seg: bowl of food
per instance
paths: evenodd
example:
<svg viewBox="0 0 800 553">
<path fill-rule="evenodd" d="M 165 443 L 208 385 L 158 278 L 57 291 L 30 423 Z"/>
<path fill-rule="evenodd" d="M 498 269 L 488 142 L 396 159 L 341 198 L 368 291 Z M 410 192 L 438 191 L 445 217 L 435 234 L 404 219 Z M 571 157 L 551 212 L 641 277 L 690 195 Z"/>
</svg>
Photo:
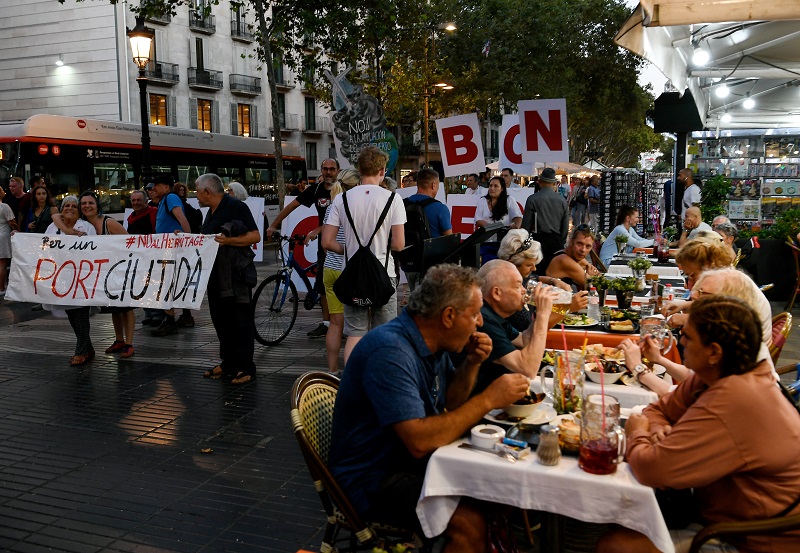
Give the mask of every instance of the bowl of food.
<svg viewBox="0 0 800 553">
<path fill-rule="evenodd" d="M 545 394 L 529 392 L 530 393 L 513 404 L 505 406 L 503 409 L 509 418 L 514 418 L 523 419 L 531 415 L 545 398 Z"/>
<path fill-rule="evenodd" d="M 616 383 L 625 372 L 624 368 L 617 363 L 599 360 L 595 362 L 587 362 L 585 365 L 585 373 L 589 379 L 598 384 L 602 383 L 605 385 Z"/>
</svg>

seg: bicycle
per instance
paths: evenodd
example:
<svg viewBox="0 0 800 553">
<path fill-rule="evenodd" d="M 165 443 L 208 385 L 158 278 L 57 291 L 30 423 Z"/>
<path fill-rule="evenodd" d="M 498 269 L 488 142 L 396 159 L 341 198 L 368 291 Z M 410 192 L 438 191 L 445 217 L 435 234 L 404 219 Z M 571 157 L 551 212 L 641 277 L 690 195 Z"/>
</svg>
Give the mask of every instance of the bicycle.
<svg viewBox="0 0 800 553">
<path fill-rule="evenodd" d="M 302 235 L 286 236 L 275 233 L 272 238 L 280 241 L 279 249 L 282 265 L 276 273 L 264 279 L 256 289 L 252 302 L 252 309 L 256 340 L 263 345 L 272 346 L 278 344 L 289 334 L 296 320 L 299 302 L 297 289 L 291 278 L 296 270 L 308 291 L 302 305 L 307 310 L 312 310 L 321 300 L 321 294 L 314 290 L 307 276 L 308 272 L 317 270 L 317 262 L 313 263 L 306 267 L 301 267 L 294 258 L 294 249 L 299 244 L 303 244 L 306 237 Z M 283 242 L 288 242 L 288 257 L 283 251 Z"/>
</svg>

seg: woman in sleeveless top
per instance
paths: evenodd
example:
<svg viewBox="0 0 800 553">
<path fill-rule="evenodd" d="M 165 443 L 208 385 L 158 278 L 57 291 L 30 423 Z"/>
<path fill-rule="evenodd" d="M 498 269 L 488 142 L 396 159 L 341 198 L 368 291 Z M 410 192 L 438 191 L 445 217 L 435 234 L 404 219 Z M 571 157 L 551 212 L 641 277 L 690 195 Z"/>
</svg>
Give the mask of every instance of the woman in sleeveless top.
<svg viewBox="0 0 800 553">
<path fill-rule="evenodd" d="M 115 334 L 115 341 L 104 352 L 108 354 L 119 353 L 122 358 L 129 358 L 135 353 L 132 343 L 135 325 L 135 316 L 132 307 L 106 307 L 101 312 L 111 313 Z M 99 200 L 94 192 L 88 191 L 82 194 L 80 198 L 81 212 L 82 217 L 93 226 L 98 235 L 128 234 L 122 225 L 112 218 L 101 214 Z"/>
<path fill-rule="evenodd" d="M 28 213 L 21 214 L 23 221 L 21 225 L 21 230 L 33 233 L 44 233 L 52 222 L 52 216 L 58 213 L 58 209 L 55 206 L 49 191 L 44 184 L 35 185 L 31 192 L 31 207 Z"/>
</svg>

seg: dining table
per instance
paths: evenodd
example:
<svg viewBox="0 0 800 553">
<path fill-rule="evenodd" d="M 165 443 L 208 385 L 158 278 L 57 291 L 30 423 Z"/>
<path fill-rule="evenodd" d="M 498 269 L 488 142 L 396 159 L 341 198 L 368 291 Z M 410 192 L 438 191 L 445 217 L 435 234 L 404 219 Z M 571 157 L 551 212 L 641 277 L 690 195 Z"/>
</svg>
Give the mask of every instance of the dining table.
<svg viewBox="0 0 800 553">
<path fill-rule="evenodd" d="M 559 550 L 559 537 L 549 535 L 554 528 L 558 528 L 564 516 L 591 523 L 618 524 L 646 535 L 661 552 L 674 553 L 674 547 L 652 488 L 639 483 L 625 462 L 619 464 L 615 473 L 608 475 L 589 474 L 579 467 L 577 458 L 564 455 L 556 466 L 545 466 L 538 462 L 535 452 L 513 463 L 506 459 L 487 452 L 461 449 L 458 445 L 469 440 L 461 439 L 435 451 L 429 460 L 421 493 L 416 510 L 422 528 L 426 536 L 433 537 L 443 533 L 462 496 L 484 501 L 543 512 L 543 532 L 546 537 L 541 551 Z"/>
</svg>

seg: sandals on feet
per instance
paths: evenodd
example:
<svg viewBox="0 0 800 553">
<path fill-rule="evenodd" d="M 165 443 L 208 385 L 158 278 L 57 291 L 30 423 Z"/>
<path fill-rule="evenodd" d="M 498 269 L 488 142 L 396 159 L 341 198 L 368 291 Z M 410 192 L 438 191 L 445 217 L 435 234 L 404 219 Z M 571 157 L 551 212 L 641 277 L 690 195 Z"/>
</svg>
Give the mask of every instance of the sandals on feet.
<svg viewBox="0 0 800 553">
<path fill-rule="evenodd" d="M 243 385 L 252 382 L 255 378 L 255 374 L 249 374 L 239 371 L 236 375 L 230 382 L 235 385 Z"/>
<path fill-rule="evenodd" d="M 106 355 L 107 354 L 117 353 L 122 351 L 126 345 L 124 340 L 115 340 L 105 351 Z"/>
<path fill-rule="evenodd" d="M 224 374 L 222 367 L 218 365 L 213 368 L 214 369 L 207 370 L 203 373 L 203 377 L 205 378 L 220 379 Z"/>
</svg>

